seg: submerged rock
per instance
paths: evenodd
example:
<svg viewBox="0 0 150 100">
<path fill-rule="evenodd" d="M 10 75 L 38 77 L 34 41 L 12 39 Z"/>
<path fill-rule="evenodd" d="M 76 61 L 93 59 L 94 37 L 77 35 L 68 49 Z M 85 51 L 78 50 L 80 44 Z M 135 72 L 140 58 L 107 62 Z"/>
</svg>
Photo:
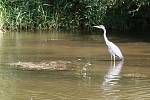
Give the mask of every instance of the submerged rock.
<svg viewBox="0 0 150 100">
<path fill-rule="evenodd" d="M 73 66 L 72 62 L 68 61 L 50 61 L 48 62 L 20 62 L 12 63 L 9 65 L 17 66 L 17 68 L 20 68 L 28 70 L 73 70 L 74 66 Z"/>
</svg>

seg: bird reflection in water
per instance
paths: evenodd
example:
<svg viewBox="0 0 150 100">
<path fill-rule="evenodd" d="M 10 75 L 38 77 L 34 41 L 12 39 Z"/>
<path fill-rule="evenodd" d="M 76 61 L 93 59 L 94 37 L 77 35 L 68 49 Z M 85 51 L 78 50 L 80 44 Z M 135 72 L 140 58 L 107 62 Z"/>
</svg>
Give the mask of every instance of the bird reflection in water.
<svg viewBox="0 0 150 100">
<path fill-rule="evenodd" d="M 102 89 L 105 90 L 113 90 L 111 89 L 117 85 L 120 78 L 120 73 L 123 65 L 123 61 L 119 61 L 115 63 L 116 62 L 113 62 L 113 65 L 111 61 L 110 68 L 107 73 L 104 77 L 104 80 L 102 84 Z"/>
</svg>

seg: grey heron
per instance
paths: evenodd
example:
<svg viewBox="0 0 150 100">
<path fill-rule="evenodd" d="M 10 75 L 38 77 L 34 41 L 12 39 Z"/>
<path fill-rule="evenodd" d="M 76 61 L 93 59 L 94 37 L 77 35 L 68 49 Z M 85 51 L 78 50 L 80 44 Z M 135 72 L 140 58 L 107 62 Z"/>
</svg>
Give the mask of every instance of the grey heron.
<svg viewBox="0 0 150 100">
<path fill-rule="evenodd" d="M 108 52 L 109 52 L 111 56 L 111 61 L 113 56 L 114 62 L 116 59 L 115 60 L 116 57 L 120 59 L 118 60 L 123 60 L 124 58 L 121 52 L 121 51 L 118 46 L 108 40 L 106 36 L 106 27 L 105 29 L 104 25 L 100 25 L 98 26 L 94 26 L 92 27 L 98 28 L 103 30 L 103 34 L 105 42 L 108 48 Z"/>
</svg>

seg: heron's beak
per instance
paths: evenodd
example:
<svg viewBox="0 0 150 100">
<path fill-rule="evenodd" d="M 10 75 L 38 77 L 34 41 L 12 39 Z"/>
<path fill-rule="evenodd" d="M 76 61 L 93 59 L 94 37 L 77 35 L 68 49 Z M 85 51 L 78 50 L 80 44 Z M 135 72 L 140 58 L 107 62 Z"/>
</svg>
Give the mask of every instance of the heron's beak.
<svg viewBox="0 0 150 100">
<path fill-rule="evenodd" d="M 92 26 L 96 28 L 102 28 L 99 26 Z"/>
</svg>

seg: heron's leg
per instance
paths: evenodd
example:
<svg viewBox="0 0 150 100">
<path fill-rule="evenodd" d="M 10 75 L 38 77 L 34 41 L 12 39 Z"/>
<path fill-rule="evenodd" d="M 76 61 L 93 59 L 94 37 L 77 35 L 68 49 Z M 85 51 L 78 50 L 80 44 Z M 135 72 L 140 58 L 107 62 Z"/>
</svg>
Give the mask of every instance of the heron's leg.
<svg viewBox="0 0 150 100">
<path fill-rule="evenodd" d="M 115 61 L 115 55 L 113 55 L 114 61 L 115 63 L 116 59 Z"/>
<path fill-rule="evenodd" d="M 111 66 L 112 68 L 112 64 L 113 60 L 112 62 L 112 56 L 111 59 Z"/>
<path fill-rule="evenodd" d="M 113 65 L 113 55 L 111 55 L 111 68 Z"/>
<path fill-rule="evenodd" d="M 115 55 L 113 55 L 114 61 L 114 66 L 115 64 Z"/>
<path fill-rule="evenodd" d="M 111 60 L 112 62 L 112 57 L 113 57 L 111 54 Z"/>
<path fill-rule="evenodd" d="M 113 59 L 115 62 L 115 55 L 113 55 Z"/>
<path fill-rule="evenodd" d="M 114 59 L 113 67 L 115 67 L 115 61 Z"/>
</svg>

